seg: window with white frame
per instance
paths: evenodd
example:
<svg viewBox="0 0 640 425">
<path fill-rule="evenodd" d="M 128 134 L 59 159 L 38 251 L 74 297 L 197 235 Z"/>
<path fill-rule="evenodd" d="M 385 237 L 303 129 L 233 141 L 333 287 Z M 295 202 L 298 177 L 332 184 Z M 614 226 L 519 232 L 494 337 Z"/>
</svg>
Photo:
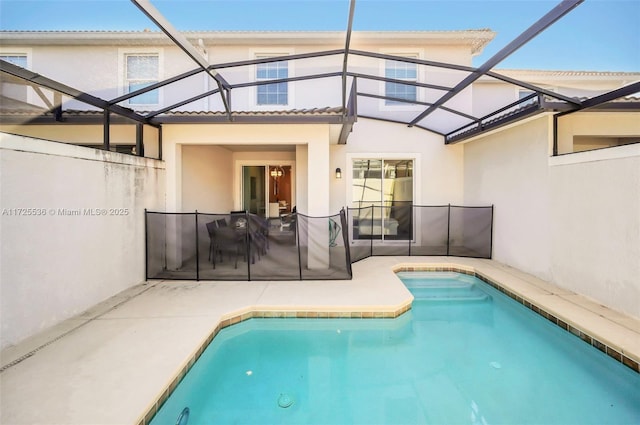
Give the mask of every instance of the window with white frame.
<svg viewBox="0 0 640 425">
<path fill-rule="evenodd" d="M 278 83 L 258 85 L 256 92 L 256 105 L 285 105 L 289 104 L 289 89 L 287 81 Z M 256 65 L 256 81 L 260 81 L 278 79 L 288 78 L 289 74 L 288 61 L 279 61 L 277 62 L 265 63 Z M 256 59 L 267 58 L 280 55 L 256 55 Z"/>
<path fill-rule="evenodd" d="M 159 55 L 154 53 L 146 54 L 136 53 L 134 54 L 125 54 L 125 93 L 130 93 L 146 87 L 159 81 Z M 160 103 L 159 98 L 159 91 L 156 89 L 131 98 L 127 101 L 131 105 L 156 105 Z"/>
<path fill-rule="evenodd" d="M 0 54 L 0 59 L 26 69 L 28 66 L 27 55 L 25 54 L 6 54 L 2 53 L 4 54 Z"/>
<path fill-rule="evenodd" d="M 2 84 L 2 95 L 8 99 L 12 99 L 16 101 L 29 103 L 33 102 L 33 88 L 29 88 L 28 84 L 22 83 L 10 84 Z M 0 54 L 0 59 L 20 67 L 28 69 L 29 67 L 28 53 L 19 52 L 21 53 L 10 51 L 2 51 Z"/>
<path fill-rule="evenodd" d="M 418 72 L 416 64 L 392 60 L 385 60 L 385 77 L 397 80 L 404 80 L 410 82 L 417 82 Z M 417 86 L 392 82 L 385 82 L 385 96 L 394 98 L 405 99 L 411 101 L 417 101 Z M 401 105 L 406 103 L 387 99 L 385 102 L 386 105 Z M 416 57 L 414 56 L 406 56 L 409 57 Z"/>
<path fill-rule="evenodd" d="M 534 91 L 527 89 L 519 89 L 518 92 L 518 100 L 521 100 L 535 93 Z"/>
</svg>

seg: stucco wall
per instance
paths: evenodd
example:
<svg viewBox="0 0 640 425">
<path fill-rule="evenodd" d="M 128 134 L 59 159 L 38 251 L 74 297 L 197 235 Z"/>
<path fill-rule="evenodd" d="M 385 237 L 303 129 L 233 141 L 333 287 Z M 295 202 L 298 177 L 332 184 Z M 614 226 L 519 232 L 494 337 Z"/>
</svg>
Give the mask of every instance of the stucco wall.
<svg viewBox="0 0 640 425">
<path fill-rule="evenodd" d="M 19 135 L 66 143 L 88 145 L 102 145 L 104 137 L 104 129 L 102 125 L 71 125 L 67 124 L 49 125 L 13 125 L 0 123 L 0 132 L 4 132 Z M 136 125 L 116 125 L 112 124 L 110 127 L 110 142 L 112 147 L 122 144 L 131 145 L 136 145 Z M 144 125 L 143 130 L 144 156 L 148 158 L 159 158 L 159 153 L 158 130 L 150 125 Z"/>
<path fill-rule="evenodd" d="M 640 137 L 640 113 L 636 112 L 621 113 L 587 112 L 579 112 L 560 117 L 558 120 L 558 154 L 570 153 L 574 151 L 574 136 L 605 136 L 610 137 L 631 136 Z"/>
<path fill-rule="evenodd" d="M 519 126 L 514 127 L 464 145 L 464 205 L 494 205 L 494 215 L 493 258 L 499 261 L 546 279 L 550 279 L 549 236 L 549 206 L 548 145 L 550 118 L 542 117 Z"/>
<path fill-rule="evenodd" d="M 464 147 L 464 188 L 465 204 L 486 203 L 495 205 L 494 218 L 493 258 L 575 292 L 585 295 L 617 310 L 640 317 L 640 218 L 640 144 L 550 158 L 552 123 L 551 117 L 541 117 L 528 122 L 467 143 Z"/>
<path fill-rule="evenodd" d="M 322 124 L 301 124 L 279 125 L 258 124 L 210 125 L 166 125 L 163 130 L 163 157 L 165 161 L 167 173 L 167 208 L 171 211 L 192 211 L 199 201 L 192 200 L 197 193 L 185 194 L 185 174 L 184 167 L 193 167 L 190 155 L 185 158 L 185 152 L 201 147 L 217 146 L 217 154 L 209 157 L 213 164 L 226 163 L 222 166 L 234 169 L 225 175 L 226 183 L 221 183 L 226 194 L 216 196 L 232 196 L 233 204 L 229 209 L 239 209 L 241 205 L 240 166 L 249 161 L 273 161 L 282 165 L 292 165 L 296 179 L 292 184 L 296 195 L 294 200 L 300 212 L 307 212 L 311 215 L 326 216 L 329 196 L 328 189 L 330 175 L 329 162 L 330 125 Z M 315 160 L 300 167 L 296 164 L 294 151 L 299 145 L 312 146 L 318 150 L 313 154 Z M 301 190 L 316 194 L 313 199 L 298 196 Z M 306 185 L 300 187 L 301 173 L 307 174 Z M 254 150 L 255 145 L 272 146 L 273 150 L 266 149 Z M 231 154 L 220 155 L 225 151 Z"/>
<path fill-rule="evenodd" d="M 206 213 L 225 213 L 233 209 L 233 198 L 230 189 L 233 179 L 231 158 L 233 153 L 223 147 L 215 146 L 197 146 L 185 145 L 182 149 L 182 158 L 183 162 L 182 171 L 182 212 L 192 212 L 196 210 Z"/>
<path fill-rule="evenodd" d="M 640 317 L 640 145 L 636 144 L 552 158 L 549 170 L 550 182 L 550 196 L 551 264 L 554 280 L 560 285 L 574 290 L 627 313 Z"/>
<path fill-rule="evenodd" d="M 409 128 L 404 125 L 360 118 L 355 125 L 346 145 L 331 145 L 331 169 L 333 173 L 338 166 L 342 170 L 343 178 L 337 181 L 332 174 L 331 185 L 331 212 L 337 211 L 345 205 L 351 206 L 350 178 L 349 174 L 351 169 L 350 157 L 391 157 L 397 155 L 416 158 L 414 173 L 415 187 L 415 202 L 424 205 L 459 204 L 463 199 L 463 147 L 458 145 L 445 146 L 442 137 L 430 132 L 415 128 Z"/>
<path fill-rule="evenodd" d="M 5 347 L 58 323 L 123 290 L 144 280 L 144 209 L 164 210 L 164 171 L 162 162 L 87 148 L 0 133 L 0 174 L 1 180 L 0 207 L 2 211 L 0 222 L 1 348 Z"/>
</svg>

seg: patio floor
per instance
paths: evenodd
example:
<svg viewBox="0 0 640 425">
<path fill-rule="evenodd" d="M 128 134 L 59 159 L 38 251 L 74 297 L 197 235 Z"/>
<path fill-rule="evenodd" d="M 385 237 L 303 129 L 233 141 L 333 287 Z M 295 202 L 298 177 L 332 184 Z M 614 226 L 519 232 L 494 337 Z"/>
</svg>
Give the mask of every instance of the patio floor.
<svg viewBox="0 0 640 425">
<path fill-rule="evenodd" d="M 456 266 L 477 272 L 494 281 L 524 300 L 544 309 L 568 325 L 570 331 L 581 330 L 636 362 L 640 361 L 640 320 L 615 312 L 593 301 L 491 260 L 445 257 L 373 257 L 353 264 L 353 281 L 230 282 L 152 281 L 128 289 L 78 316 L 1 352 L 0 424 L 139 424 L 161 394 L 222 321 L 253 311 L 285 312 L 292 315 L 310 312 L 370 312 L 393 314 L 411 304 L 412 296 L 394 275 L 396 266 Z"/>
</svg>

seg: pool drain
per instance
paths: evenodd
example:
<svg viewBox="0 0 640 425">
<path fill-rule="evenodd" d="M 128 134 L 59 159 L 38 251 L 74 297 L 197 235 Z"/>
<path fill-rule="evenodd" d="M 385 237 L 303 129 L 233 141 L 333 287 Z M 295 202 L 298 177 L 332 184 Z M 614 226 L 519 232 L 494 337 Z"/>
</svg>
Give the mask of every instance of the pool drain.
<svg viewBox="0 0 640 425">
<path fill-rule="evenodd" d="M 285 394 L 280 394 L 279 398 L 278 399 L 278 406 L 282 408 L 286 408 L 290 407 L 293 403 L 293 400 L 289 395 Z"/>
</svg>

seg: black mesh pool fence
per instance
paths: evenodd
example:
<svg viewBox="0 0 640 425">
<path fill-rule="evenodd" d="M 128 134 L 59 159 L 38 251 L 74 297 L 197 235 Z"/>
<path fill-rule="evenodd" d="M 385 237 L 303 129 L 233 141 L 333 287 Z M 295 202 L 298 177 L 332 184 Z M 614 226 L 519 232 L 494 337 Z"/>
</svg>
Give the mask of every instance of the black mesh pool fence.
<svg viewBox="0 0 640 425">
<path fill-rule="evenodd" d="M 213 280 L 341 280 L 351 279 L 351 263 L 348 250 L 345 211 L 326 217 L 310 217 L 297 212 L 274 218 L 266 218 L 242 211 L 223 214 L 146 212 L 146 279 Z"/>
<path fill-rule="evenodd" d="M 312 217 L 299 213 L 286 214 L 275 218 L 267 218 L 242 211 L 221 214 L 146 212 L 146 279 L 208 280 L 343 280 L 352 278 L 351 263 L 373 256 L 456 256 L 482 258 L 491 258 L 493 207 L 433 206 L 419 206 L 404 202 L 397 202 L 390 205 L 343 209 L 338 214 L 325 217 Z"/>
<path fill-rule="evenodd" d="M 422 206 L 396 202 L 388 206 L 373 205 L 366 207 L 348 209 L 347 218 L 352 262 L 372 256 L 454 256 L 480 258 L 492 258 L 492 238 L 493 206 L 471 207 L 449 205 L 435 206 Z"/>
</svg>

